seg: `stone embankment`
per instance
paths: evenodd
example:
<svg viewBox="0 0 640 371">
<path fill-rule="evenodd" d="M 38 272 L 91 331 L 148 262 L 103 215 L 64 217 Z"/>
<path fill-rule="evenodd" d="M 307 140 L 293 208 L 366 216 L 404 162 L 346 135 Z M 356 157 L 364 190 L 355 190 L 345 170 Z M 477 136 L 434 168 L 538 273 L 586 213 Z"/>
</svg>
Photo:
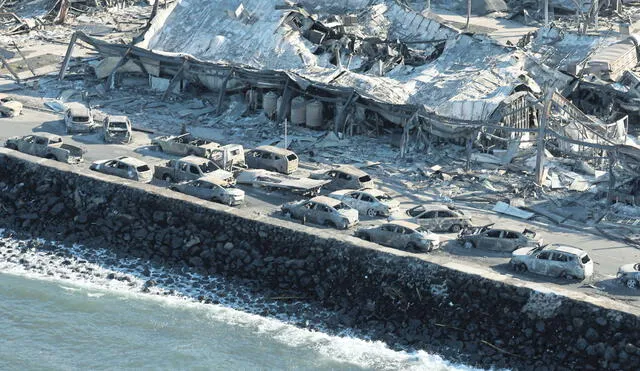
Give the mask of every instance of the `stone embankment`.
<svg viewBox="0 0 640 371">
<path fill-rule="evenodd" d="M 340 323 L 359 329 L 369 329 L 373 339 L 417 349 L 439 350 L 458 360 L 480 366 L 508 367 L 514 369 L 636 369 L 640 363 L 640 320 L 630 309 L 603 299 L 592 302 L 532 289 L 526 286 L 442 266 L 415 255 L 391 250 L 350 237 L 335 239 L 330 232 L 199 200 L 158 187 L 120 180 L 63 164 L 2 149 L 0 153 L 0 226 L 54 240 L 106 247 L 130 255 L 170 265 L 187 265 L 199 272 L 254 279 L 267 289 L 291 290 L 340 314 Z"/>
</svg>

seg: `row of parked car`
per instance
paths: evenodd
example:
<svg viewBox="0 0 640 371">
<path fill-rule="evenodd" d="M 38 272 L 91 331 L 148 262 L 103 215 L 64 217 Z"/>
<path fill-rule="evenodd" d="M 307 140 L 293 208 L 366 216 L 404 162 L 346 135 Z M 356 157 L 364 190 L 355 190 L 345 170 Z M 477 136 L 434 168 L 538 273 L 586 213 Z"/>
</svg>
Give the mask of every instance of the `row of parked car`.
<svg viewBox="0 0 640 371">
<path fill-rule="evenodd" d="M 157 178 L 171 183 L 170 189 L 204 199 L 234 206 L 244 203 L 244 191 L 236 187 L 237 183 L 288 191 L 314 197 L 281 205 L 281 211 L 287 217 L 301 221 L 345 229 L 357 226 L 362 215 L 371 218 L 386 217 L 387 221 L 380 225 L 355 230 L 355 236 L 390 247 L 411 251 L 429 252 L 440 247 L 440 237 L 433 232 L 446 232 L 457 233 L 457 239 L 465 248 L 476 248 L 513 253 L 510 263 L 515 271 L 529 271 L 545 275 L 569 278 L 584 279 L 593 274 L 593 262 L 585 251 L 574 247 L 561 245 L 544 245 L 532 230 L 519 231 L 496 229 L 491 225 L 478 227 L 473 225 L 471 218 L 455 207 L 425 204 L 401 211 L 397 200 L 375 187 L 373 179 L 364 171 L 350 166 L 314 171 L 307 177 L 294 177 L 299 164 L 297 155 L 287 149 L 270 146 L 262 146 L 245 152 L 242 146 L 235 144 L 223 145 L 188 134 L 176 136 L 160 136 L 151 141 L 159 150 L 184 157 L 163 162 L 153 168 L 141 160 L 126 156 L 93 162 L 90 168 L 95 171 L 147 183 Z M 82 162 L 83 149 L 65 144 L 60 136 L 43 133 L 7 139 L 6 147 L 22 152 L 70 163 Z M 103 123 L 104 140 L 108 143 L 128 143 L 131 139 L 131 123 L 126 116 L 108 116 Z M 90 132 L 101 126 L 93 124 L 90 110 L 72 106 L 65 114 L 65 126 L 68 133 Z M 640 279 L 640 264 L 630 264 L 620 268 L 618 276 L 628 287 L 636 287 Z M 321 188 L 332 191 L 323 197 L 318 195 Z"/>
</svg>

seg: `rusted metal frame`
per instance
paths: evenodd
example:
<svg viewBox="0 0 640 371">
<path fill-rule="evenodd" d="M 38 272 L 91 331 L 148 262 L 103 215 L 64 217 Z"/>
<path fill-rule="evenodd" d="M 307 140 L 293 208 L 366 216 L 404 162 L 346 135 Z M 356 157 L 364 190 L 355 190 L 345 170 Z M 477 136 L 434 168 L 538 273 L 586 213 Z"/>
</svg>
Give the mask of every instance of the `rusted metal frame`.
<svg viewBox="0 0 640 371">
<path fill-rule="evenodd" d="M 169 96 L 171 92 L 175 87 L 176 85 L 184 75 L 186 70 L 188 70 L 189 67 L 188 60 L 185 59 L 183 63 L 171 80 L 167 88 L 163 94 L 161 98 L 162 101 L 165 101 L 168 96 Z"/>
<path fill-rule="evenodd" d="M 222 83 L 222 85 L 220 89 L 217 103 L 216 112 L 218 115 L 222 113 L 222 107 L 224 98 L 226 91 L 226 87 L 228 83 L 228 82 L 233 75 L 234 73 L 234 68 L 232 67 L 229 71 Z"/>
<path fill-rule="evenodd" d="M 358 99 L 358 95 L 354 88 L 352 92 L 348 98 L 344 105 L 341 113 L 339 117 L 336 117 L 334 124 L 334 133 L 337 135 L 340 130 L 340 128 L 344 128 L 345 123 L 347 115 L 348 108 Z"/>
</svg>

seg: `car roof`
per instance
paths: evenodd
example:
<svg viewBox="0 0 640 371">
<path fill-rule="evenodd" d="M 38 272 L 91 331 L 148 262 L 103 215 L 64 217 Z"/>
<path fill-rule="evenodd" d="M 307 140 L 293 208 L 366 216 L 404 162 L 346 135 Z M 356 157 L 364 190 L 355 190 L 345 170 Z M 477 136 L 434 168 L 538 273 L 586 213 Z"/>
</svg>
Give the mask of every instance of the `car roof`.
<svg viewBox="0 0 640 371">
<path fill-rule="evenodd" d="M 359 177 L 361 176 L 368 175 L 367 173 L 351 165 L 342 165 L 338 167 L 327 171 L 337 171 L 352 175 L 358 176 Z"/>
<path fill-rule="evenodd" d="M 32 135 L 35 137 L 41 137 L 46 138 L 53 141 L 60 141 L 62 140 L 61 136 L 54 134 L 42 132 L 43 133 L 37 133 Z"/>
<path fill-rule="evenodd" d="M 394 220 L 396 221 L 391 221 L 385 224 L 391 225 L 395 225 L 400 226 L 411 229 L 417 229 L 421 227 L 419 224 L 418 224 L 403 220 Z"/>
<path fill-rule="evenodd" d="M 88 117 L 90 115 L 90 111 L 89 108 L 81 104 L 77 103 L 73 103 L 68 105 L 68 109 L 70 112 L 72 116 L 84 116 Z"/>
<path fill-rule="evenodd" d="M 341 201 L 335 199 L 330 197 L 324 196 L 316 196 L 309 200 L 314 202 L 326 204 L 333 207 L 341 203 Z"/>
<path fill-rule="evenodd" d="M 188 156 L 187 156 L 180 159 L 180 161 L 196 164 L 200 165 L 201 164 L 208 162 L 209 160 L 205 158 L 192 155 Z"/>
<path fill-rule="evenodd" d="M 128 117 L 123 115 L 109 115 L 108 118 L 110 122 L 126 122 L 128 121 Z"/>
<path fill-rule="evenodd" d="M 456 210 L 452 210 L 448 207 L 446 205 L 430 204 L 422 204 L 418 206 L 424 207 L 423 208 L 427 211 L 458 211 Z"/>
<path fill-rule="evenodd" d="M 566 253 L 574 255 L 580 256 L 587 253 L 585 251 L 579 248 L 567 245 L 560 245 L 552 244 L 545 247 L 544 251 L 557 251 Z"/>
<path fill-rule="evenodd" d="M 123 157 L 116 158 L 120 161 L 128 165 L 138 167 L 138 166 L 147 165 L 146 163 L 138 159 L 131 157 L 125 156 L 121 156 Z"/>
<path fill-rule="evenodd" d="M 263 146 L 256 147 L 256 150 L 266 151 L 285 156 L 295 153 L 292 151 L 279 147 L 267 145 L 265 145 Z"/>
<path fill-rule="evenodd" d="M 384 195 L 387 193 L 379 189 L 371 188 L 362 188 L 358 190 L 358 191 L 362 193 L 367 193 L 375 197 Z"/>
</svg>

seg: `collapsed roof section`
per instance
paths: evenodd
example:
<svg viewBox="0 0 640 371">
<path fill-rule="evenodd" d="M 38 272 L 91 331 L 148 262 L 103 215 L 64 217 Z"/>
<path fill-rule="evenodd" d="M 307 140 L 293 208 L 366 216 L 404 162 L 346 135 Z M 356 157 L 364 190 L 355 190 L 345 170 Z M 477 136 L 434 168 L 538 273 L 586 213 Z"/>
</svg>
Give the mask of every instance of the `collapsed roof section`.
<svg viewBox="0 0 640 371">
<path fill-rule="evenodd" d="M 347 15 L 321 17 L 307 13 L 304 9 L 293 5 L 276 6 L 270 1 L 261 0 L 233 1 L 182 0 L 157 18 L 140 46 L 156 51 L 190 55 L 202 60 L 221 64 L 238 65 L 252 69 L 286 71 L 302 85 L 318 83 L 338 88 L 353 89 L 361 96 L 386 104 L 415 106 L 426 112 L 459 120 L 479 121 L 488 120 L 497 107 L 520 85 L 535 85 L 523 70 L 525 54 L 489 41 L 463 34 L 456 30 L 391 1 L 350 1 Z M 377 64 L 366 63 L 374 58 L 366 51 L 374 45 L 387 49 L 399 45 L 407 46 L 425 57 L 422 64 L 408 66 L 406 54 L 401 56 L 396 64 L 386 64 L 390 59 L 380 57 Z M 340 11 L 334 5 L 325 5 L 325 1 L 306 1 L 307 9 Z M 537 86 L 529 86 L 531 90 L 538 91 Z M 440 51 L 434 49 L 441 42 Z"/>
</svg>

